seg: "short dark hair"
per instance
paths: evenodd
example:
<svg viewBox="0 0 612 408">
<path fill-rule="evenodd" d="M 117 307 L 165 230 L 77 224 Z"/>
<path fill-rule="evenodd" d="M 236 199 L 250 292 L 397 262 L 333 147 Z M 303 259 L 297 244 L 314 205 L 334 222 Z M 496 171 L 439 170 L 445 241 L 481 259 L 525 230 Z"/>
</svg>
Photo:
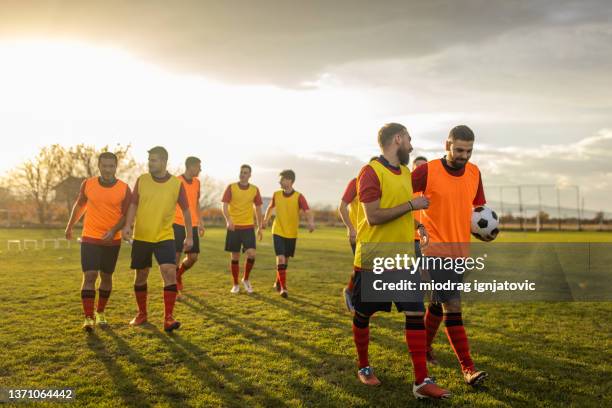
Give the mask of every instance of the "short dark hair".
<svg viewBox="0 0 612 408">
<path fill-rule="evenodd" d="M 192 156 L 190 156 L 186 158 L 185 163 L 185 167 L 187 168 L 192 166 L 197 165 L 201 163 L 201 161 L 199 158 Z"/>
<path fill-rule="evenodd" d="M 293 182 L 295 182 L 296 176 L 294 171 L 290 169 L 286 169 L 282 171 L 279 174 L 281 178 L 284 178 L 289 179 Z"/>
<path fill-rule="evenodd" d="M 378 133 L 378 142 L 380 147 L 383 147 L 387 145 L 397 133 L 402 132 L 407 130 L 406 127 L 398 123 L 388 123 L 381 127 Z"/>
<path fill-rule="evenodd" d="M 422 156 L 417 156 L 419 157 L 414 158 L 413 162 L 419 161 L 423 161 L 427 162 L 428 161 L 426 157 Z"/>
<path fill-rule="evenodd" d="M 250 165 L 246 164 L 242 164 L 240 167 L 240 170 L 244 169 L 242 168 L 246 168 L 250 171 L 248 172 L 252 172 L 252 169 Z"/>
<path fill-rule="evenodd" d="M 464 125 L 458 125 L 450 130 L 449 134 L 448 139 L 452 141 L 458 140 L 467 141 L 474 141 L 475 137 L 473 132 L 468 126 Z"/>
<path fill-rule="evenodd" d="M 102 152 L 98 157 L 98 163 L 99 163 L 104 159 L 113 159 L 115 162 L 115 164 L 118 164 L 118 158 L 116 154 L 111 152 L 105 151 L 107 152 Z"/>
<path fill-rule="evenodd" d="M 160 146 L 156 146 L 147 151 L 149 155 L 154 154 L 160 156 L 161 159 L 167 161 L 168 159 L 168 152 L 164 147 Z"/>
</svg>

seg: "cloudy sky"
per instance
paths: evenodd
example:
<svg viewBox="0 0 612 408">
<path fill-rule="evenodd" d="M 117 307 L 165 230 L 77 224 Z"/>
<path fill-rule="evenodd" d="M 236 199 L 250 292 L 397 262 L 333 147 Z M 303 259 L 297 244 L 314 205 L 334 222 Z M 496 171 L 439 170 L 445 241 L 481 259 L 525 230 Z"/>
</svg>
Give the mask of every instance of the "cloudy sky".
<svg viewBox="0 0 612 408">
<path fill-rule="evenodd" d="M 0 0 L 0 130 L 4 143 L 0 156 L 0 173 L 31 157 L 39 146 L 52 143 L 132 143 L 136 157 L 144 161 L 146 148 L 159 143 L 169 147 L 172 165 L 178 166 L 188 153 L 202 157 L 206 173 L 224 182 L 234 179 L 242 161 L 254 164 L 254 181 L 268 195 L 275 188 L 277 171 L 292 166 L 298 173 L 297 186 L 315 203 L 336 203 L 345 185 L 366 159 L 377 153 L 376 130 L 388 120 L 405 123 L 414 138 L 415 152 L 433 158 L 443 155 L 443 142 L 450 128 L 463 122 L 475 130 L 477 141 L 474 162 L 481 167 L 490 200 L 497 199 L 495 186 L 525 184 L 580 185 L 587 209 L 612 211 L 612 3 L 608 1 L 387 1 L 378 3 L 367 1 L 242 1 L 120 2 L 20 1 Z M 568 192 L 567 206 L 575 204 Z"/>
</svg>

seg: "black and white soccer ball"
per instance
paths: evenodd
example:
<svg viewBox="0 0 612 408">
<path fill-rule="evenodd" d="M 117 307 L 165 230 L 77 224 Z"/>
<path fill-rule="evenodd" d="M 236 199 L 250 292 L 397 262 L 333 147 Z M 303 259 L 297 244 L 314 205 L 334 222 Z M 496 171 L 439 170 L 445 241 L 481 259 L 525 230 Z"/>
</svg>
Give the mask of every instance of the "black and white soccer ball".
<svg viewBox="0 0 612 408">
<path fill-rule="evenodd" d="M 485 206 L 474 207 L 471 222 L 471 232 L 474 237 L 480 240 L 487 242 L 494 240 L 497 236 L 499 232 L 499 221 L 498 216 L 495 211 Z"/>
</svg>

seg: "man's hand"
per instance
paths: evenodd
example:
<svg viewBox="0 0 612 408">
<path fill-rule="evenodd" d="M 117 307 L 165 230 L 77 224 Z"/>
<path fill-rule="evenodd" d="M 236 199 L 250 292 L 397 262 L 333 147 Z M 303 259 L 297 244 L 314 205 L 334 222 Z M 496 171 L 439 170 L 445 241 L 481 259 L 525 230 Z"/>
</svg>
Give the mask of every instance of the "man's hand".
<svg viewBox="0 0 612 408">
<path fill-rule="evenodd" d="M 232 221 L 230 220 L 229 219 L 226 223 L 227 227 L 227 230 L 232 231 L 236 230 L 235 229 L 235 227 Z"/>
<path fill-rule="evenodd" d="M 132 240 L 132 236 L 133 230 L 132 232 L 132 227 L 128 225 L 126 225 L 122 230 L 122 239 L 128 242 L 129 242 Z"/>
<path fill-rule="evenodd" d="M 263 233 L 262 228 L 258 228 L 257 231 L 257 235 L 258 241 L 262 241 L 263 237 Z"/>
<path fill-rule="evenodd" d="M 349 238 L 349 240 L 351 244 L 355 244 L 356 240 L 357 231 L 353 228 L 347 228 L 347 234 Z"/>
<path fill-rule="evenodd" d="M 427 247 L 429 243 L 429 236 L 425 227 L 422 223 L 418 227 L 418 231 L 420 239 L 420 246 L 422 249 Z"/>
<path fill-rule="evenodd" d="M 115 234 L 115 231 L 111 230 L 109 230 L 103 235 L 101 239 L 104 241 L 111 241 L 113 238 Z"/>
<path fill-rule="evenodd" d="M 188 251 L 192 248 L 193 244 L 193 238 L 187 237 L 186 237 L 184 241 L 183 250 L 183 252 L 187 252 Z"/>
<path fill-rule="evenodd" d="M 205 227 L 201 225 L 199 225 L 198 228 L 198 233 L 200 237 L 203 237 L 205 233 Z"/>
<path fill-rule="evenodd" d="M 67 226 L 65 232 L 65 238 L 68 240 L 72 240 L 73 236 L 72 230 L 72 226 Z"/>
<path fill-rule="evenodd" d="M 313 222 L 309 222 L 308 225 L 308 230 L 311 234 L 315 229 L 315 226 Z"/>
<path fill-rule="evenodd" d="M 412 199 L 410 202 L 412 206 L 413 210 L 418 210 L 427 209 L 429 206 L 429 199 L 423 196 L 419 196 Z"/>
</svg>

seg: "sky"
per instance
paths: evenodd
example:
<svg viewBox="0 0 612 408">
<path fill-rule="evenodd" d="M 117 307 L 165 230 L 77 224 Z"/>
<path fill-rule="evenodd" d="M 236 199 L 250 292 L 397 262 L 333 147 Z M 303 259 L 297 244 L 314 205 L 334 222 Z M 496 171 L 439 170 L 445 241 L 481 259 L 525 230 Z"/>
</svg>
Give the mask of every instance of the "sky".
<svg viewBox="0 0 612 408">
<path fill-rule="evenodd" d="M 612 211 L 612 5 L 610 1 L 482 1 L 277 1 L 240 1 L 122 2 L 24 1 L 0 0 L 0 134 L 4 143 L 0 155 L 0 174 L 32 157 L 39 147 L 49 144 L 132 144 L 135 157 L 144 162 L 147 148 L 160 143 L 169 149 L 171 167 L 178 167 L 189 154 L 202 157 L 204 173 L 225 183 L 236 179 L 241 163 L 253 165 L 253 182 L 268 196 L 277 186 L 278 171 L 292 167 L 297 173 L 296 188 L 317 204 L 336 204 L 345 186 L 367 159 L 379 153 L 375 135 L 382 124 L 392 121 L 404 124 L 412 135 L 415 155 L 443 157 L 446 134 L 454 125 L 467 124 L 477 134 L 473 162 L 480 167 L 489 200 L 498 200 L 498 186 L 545 184 L 564 187 L 563 206 L 575 206 L 572 186 L 579 185 L 586 209 Z M 527 188 L 526 200 L 534 200 L 534 190 Z M 510 188 L 505 198 L 512 200 Z"/>
</svg>

